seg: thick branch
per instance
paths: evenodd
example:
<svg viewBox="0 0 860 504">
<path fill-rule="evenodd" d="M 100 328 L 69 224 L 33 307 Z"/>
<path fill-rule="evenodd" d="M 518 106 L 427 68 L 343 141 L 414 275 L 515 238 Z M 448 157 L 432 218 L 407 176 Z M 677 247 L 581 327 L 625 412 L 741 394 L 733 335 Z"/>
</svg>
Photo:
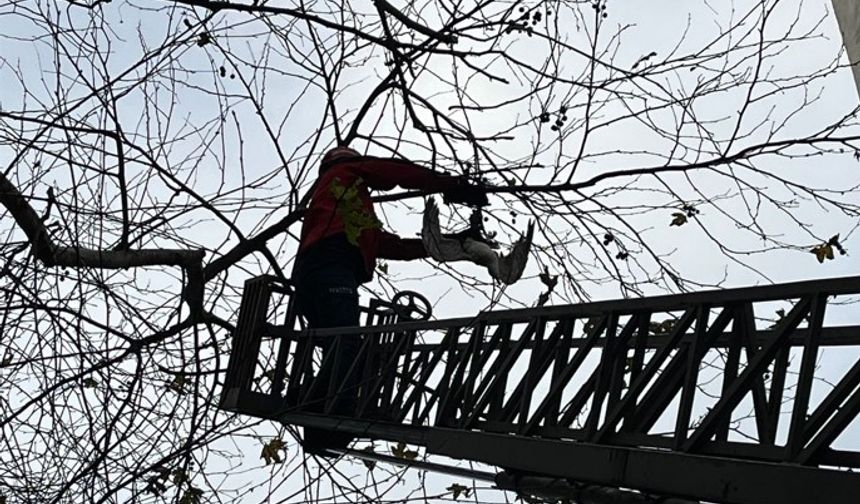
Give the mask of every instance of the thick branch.
<svg viewBox="0 0 860 504">
<path fill-rule="evenodd" d="M 265 5 L 249 5 L 222 1 L 200 0 L 173 0 L 175 3 L 204 8 L 214 12 L 222 10 L 228 10 L 248 13 L 285 15 L 312 22 L 339 32 L 347 33 L 381 46 L 388 47 L 389 43 L 385 40 L 369 34 L 362 30 L 330 21 L 324 18 L 309 13 L 303 10 Z"/>
<path fill-rule="evenodd" d="M 0 201 L 10 213 L 31 244 L 34 255 L 47 266 L 88 267 L 104 269 L 120 269 L 133 267 L 158 265 L 169 266 L 181 266 L 188 271 L 190 291 L 194 293 L 188 303 L 198 307 L 203 285 L 192 285 L 200 282 L 200 265 L 204 255 L 203 250 L 167 249 L 147 249 L 112 251 L 107 251 L 78 247 L 68 247 L 55 244 L 42 220 L 18 189 L 4 174 L 0 173 Z"/>
<path fill-rule="evenodd" d="M 826 136 L 775 141 L 751 146 L 731 155 L 721 156 L 701 162 L 685 164 L 656 166 L 617 170 L 604 172 L 582 181 L 550 184 L 531 184 L 500 186 L 489 186 L 485 188 L 487 193 L 511 193 L 515 194 L 538 193 L 557 193 L 577 191 L 592 187 L 603 181 L 611 179 L 644 175 L 655 175 L 663 173 L 676 172 L 680 173 L 713 168 L 725 165 L 729 165 L 764 154 L 774 154 L 786 148 L 802 145 L 837 144 L 849 146 L 856 142 L 860 141 L 860 134 L 851 136 L 835 137 Z M 374 197 L 373 202 L 387 202 L 425 195 L 425 191 L 415 190 L 401 192 Z"/>
</svg>

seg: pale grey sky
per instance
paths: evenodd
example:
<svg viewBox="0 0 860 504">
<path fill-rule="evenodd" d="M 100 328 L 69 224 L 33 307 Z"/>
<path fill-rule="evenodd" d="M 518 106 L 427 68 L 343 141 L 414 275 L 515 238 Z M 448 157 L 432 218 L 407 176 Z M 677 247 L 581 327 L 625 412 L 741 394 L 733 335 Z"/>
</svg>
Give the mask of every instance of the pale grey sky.
<svg viewBox="0 0 860 504">
<path fill-rule="evenodd" d="M 225 14 L 221 23 L 209 27 L 218 42 L 230 46 L 223 53 L 188 42 L 170 54 L 175 87 L 156 77 L 147 88 L 133 88 L 120 100 L 119 121 L 161 163 L 174 169 L 200 194 L 213 195 L 243 232 L 252 235 L 284 215 L 285 175 L 277 147 L 288 156 L 287 165 L 293 174 L 307 155 L 316 156 L 325 149 L 305 143 L 324 120 L 323 94 L 317 83 L 308 86 L 301 64 L 316 64 L 304 24 L 291 26 L 291 47 L 261 23 L 241 14 Z M 653 51 L 652 64 L 699 51 L 718 52 L 737 42 L 739 35 L 721 37 L 721 28 L 747 13 L 758 0 L 720 1 L 690 0 L 611 0 L 601 42 L 615 52 L 613 64 L 628 72 L 641 57 Z M 618 86 L 614 91 L 630 98 L 626 103 L 613 102 L 590 114 L 591 119 L 609 124 L 589 138 L 585 154 L 590 155 L 576 176 L 583 180 L 602 171 L 655 165 L 663 161 L 693 162 L 702 151 L 669 152 L 673 145 L 636 119 L 619 120 L 627 106 L 645 106 L 636 99 L 637 89 L 659 94 L 666 88 L 683 97 L 702 82 L 719 87 L 716 76 L 727 62 L 716 58 L 676 73 L 669 68 L 657 76 Z M 631 217 L 658 253 L 671 255 L 671 263 L 683 274 L 704 282 L 740 286 L 766 282 L 763 276 L 728 260 L 703 233 L 713 230 L 728 247 L 754 251 L 761 243 L 738 232 L 717 210 L 702 206 L 702 226 L 669 227 L 674 202 L 661 195 L 623 192 L 602 196 L 607 205 L 649 204 L 665 207 L 661 212 Z M 57 86 L 52 74 L 54 53 L 44 33 L 5 5 L 0 8 L 0 84 L 0 110 L 29 112 L 52 108 L 56 95 L 66 90 L 79 97 L 105 78 L 94 63 L 78 76 L 62 56 L 63 85 Z M 577 133 L 557 142 L 525 126 L 541 107 L 571 106 L 574 119 L 583 118 L 584 91 L 574 85 L 543 88 L 534 100 L 495 110 L 465 114 L 449 109 L 452 118 L 474 121 L 475 132 L 491 134 L 516 123 L 511 139 L 492 143 L 500 157 L 526 164 L 538 138 L 547 145 L 533 159 L 548 166 L 567 163 L 577 156 Z M 755 103 L 742 127 L 746 132 L 767 115 L 791 118 L 779 138 L 809 134 L 851 111 L 860 103 L 848 68 L 842 68 L 813 81 L 807 93 L 793 88 Z M 816 37 L 773 52 L 765 64 L 770 76 L 790 78 L 826 67 L 841 51 L 841 42 L 829 0 L 782 0 L 774 12 L 768 36 L 776 36 L 797 20 L 796 33 L 812 30 Z M 261 437 L 274 436 L 278 428 L 267 423 L 213 444 L 213 481 L 223 467 L 235 469 L 225 488 L 247 488 L 246 500 L 258 501 L 274 487 L 274 498 L 297 502 L 291 495 L 307 478 L 291 464 L 263 468 L 258 457 Z M 806 202 L 801 220 L 818 223 L 821 237 L 841 232 L 850 255 L 820 264 L 806 249 L 769 251 L 744 258 L 774 282 L 859 274 L 857 220 Z M 182 29 L 181 18 L 168 19 L 170 12 L 147 10 L 170 2 L 115 1 L 101 6 L 113 42 L 107 67 L 113 76 Z M 470 315 L 487 308 L 499 293 L 489 284 L 465 291 L 453 279 L 437 275 L 429 263 L 390 263 L 388 277 L 398 288 L 421 291 L 435 303 L 436 318 Z M 838 189 L 857 184 L 859 165 L 848 152 L 844 156 L 762 159 L 758 168 L 777 171 L 809 185 Z M 372 57 L 367 64 L 344 69 L 341 81 L 351 83 L 336 101 L 348 124 L 385 67 L 379 49 L 364 47 L 356 51 Z M 17 147 L 0 144 L 0 163 L 37 197 L 53 184 L 69 196 L 73 171 L 61 162 L 29 171 L 9 165 Z M 472 72 L 441 57 L 416 79 L 414 90 L 430 95 L 435 106 L 445 110 L 459 101 L 450 80 Z M 728 89 L 689 105 L 700 121 L 711 122 L 715 135 L 730 135 L 746 89 Z M 236 242 L 227 225 L 200 210 L 175 218 L 188 224 L 180 236 L 222 253 Z M 467 83 L 475 102 L 496 103 L 532 87 L 491 57 L 480 61 L 512 82 L 506 85 L 477 77 Z M 403 236 L 412 236 L 420 230 L 420 201 L 383 206 L 386 223 Z M 542 289 L 534 256 L 525 279 L 505 291 L 504 305 L 531 306 Z M 504 49 L 511 56 L 536 65 L 554 48 L 544 40 L 521 36 Z M 773 232 L 812 247 L 818 243 L 772 207 L 759 217 Z M 142 205 L 162 205 L 173 195 L 172 181 L 155 180 L 135 195 Z M 590 31 L 576 28 L 584 21 L 568 10 L 560 16 L 570 46 L 587 51 Z M 367 122 L 380 121 L 379 138 L 402 129 L 401 115 L 382 102 Z M 575 81 L 586 73 L 585 58 L 568 52 L 552 63 L 561 75 Z M 266 89 L 264 114 L 277 138 L 271 142 L 252 105 L 244 98 L 243 80 L 254 93 Z M 177 277 L 172 273 L 149 273 L 127 287 L 136 296 L 150 283 L 176 290 Z M 706 173 L 690 177 L 711 199 L 733 189 L 729 183 Z M 268 270 L 258 256 L 230 271 L 230 284 L 238 286 L 243 278 Z M 588 281 L 581 285 L 593 300 L 619 297 L 617 283 Z M 397 497 L 421 499 L 415 488 L 424 475 L 411 471 L 403 482 L 391 482 Z M 419 145 L 404 148 L 424 163 L 430 159 L 423 137 L 410 129 L 404 138 Z M 843 350 L 821 362 L 834 371 L 857 360 L 857 351 Z M 78 8 L 48 14 L 80 27 L 94 21 Z M 294 239 L 269 242 L 285 268 L 296 249 Z M 337 467 L 363 485 L 370 476 L 360 463 L 346 460 Z M 678 121 L 677 109 L 654 111 L 650 119 L 668 129 Z M 434 475 L 425 480 L 428 494 L 440 493 L 456 478 Z M 75 115 L 97 125 L 101 104 L 95 99 Z M 841 309 L 828 314 L 832 322 L 857 323 L 856 309 Z M 186 133 L 203 123 L 219 127 L 223 118 L 225 135 Z M 456 270 L 490 282 L 484 268 L 457 263 Z M 585 243 L 570 246 L 594 270 L 600 270 Z M 154 121 L 150 99 L 171 110 L 171 120 Z M 667 176 L 684 197 L 697 198 L 680 176 Z M 247 178 L 264 177 L 254 189 L 227 195 Z M 109 186 L 100 194 L 84 192 L 76 197 L 108 200 L 117 190 Z M 245 196 L 261 199 L 259 207 L 239 210 L 238 200 Z M 656 181 L 630 179 L 615 183 L 656 189 Z M 168 137 L 173 143 L 146 145 L 147 133 Z M 1 214 L 4 234 L 19 238 L 6 214 Z M 491 196 L 492 209 L 506 219 L 501 196 Z M 116 88 L 125 89 L 150 66 L 144 65 Z M 766 127 L 738 144 L 755 143 L 768 134 Z M 269 65 L 265 82 L 249 68 Z M 532 183 L 547 182 L 549 173 L 534 172 Z M 488 225 L 505 235 L 512 230 L 492 220 Z M 98 243 L 99 234 L 84 230 L 81 238 Z M 538 226 L 562 226 L 557 219 L 538 220 Z M 791 114 L 806 98 L 815 100 L 799 113 Z M 521 215 L 513 229 L 525 230 L 527 217 Z M 483 499 L 502 501 L 503 495 L 481 493 Z M 290 446 L 289 459 L 303 455 L 296 446 Z M 622 25 L 624 29 L 616 43 L 608 39 Z M 616 70 L 600 67 L 601 77 L 615 75 Z M 147 170 L 135 165 L 134 176 L 143 178 Z M 362 2 L 363 11 L 375 15 L 370 2 Z M 681 133 L 694 136 L 695 130 L 687 123 Z M 619 155 L 617 149 L 651 152 Z M 728 209 L 740 208 L 741 201 L 725 202 Z M 553 245 L 540 236 L 536 248 Z M 373 145 L 368 152 L 383 155 L 386 151 Z M 458 47 L 480 44 L 463 38 Z M 787 196 L 784 188 L 771 187 L 781 197 Z M 849 439 L 860 439 L 856 424 Z M 227 315 L 233 306 L 215 307 Z M 91 43 L 107 44 L 102 34 Z M 236 67 L 248 72 L 233 78 Z M 153 215 L 141 211 L 140 220 Z M 242 124 L 241 140 L 235 125 Z M 158 124 L 164 131 L 148 130 Z"/>
</svg>

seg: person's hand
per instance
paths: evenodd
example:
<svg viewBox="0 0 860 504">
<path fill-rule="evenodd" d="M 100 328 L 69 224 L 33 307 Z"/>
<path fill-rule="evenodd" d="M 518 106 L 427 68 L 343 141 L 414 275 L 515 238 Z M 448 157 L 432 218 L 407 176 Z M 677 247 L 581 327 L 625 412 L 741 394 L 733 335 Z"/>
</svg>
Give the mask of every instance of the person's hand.
<svg viewBox="0 0 860 504">
<path fill-rule="evenodd" d="M 443 193 L 443 198 L 446 203 L 457 203 L 475 207 L 481 207 L 489 204 L 486 193 L 486 188 L 480 185 L 473 184 L 462 178 L 457 181 L 457 185 Z"/>
</svg>

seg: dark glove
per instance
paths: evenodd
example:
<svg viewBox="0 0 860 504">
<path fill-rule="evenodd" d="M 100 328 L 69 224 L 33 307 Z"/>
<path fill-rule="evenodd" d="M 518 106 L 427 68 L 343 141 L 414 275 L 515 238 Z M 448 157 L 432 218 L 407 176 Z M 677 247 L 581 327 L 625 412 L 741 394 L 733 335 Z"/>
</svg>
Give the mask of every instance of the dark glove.
<svg viewBox="0 0 860 504">
<path fill-rule="evenodd" d="M 475 207 L 481 207 L 489 204 L 486 193 L 486 188 L 479 185 L 472 184 L 463 179 L 459 179 L 455 187 L 448 190 L 443 193 L 443 198 L 446 203 L 457 203 Z"/>
</svg>

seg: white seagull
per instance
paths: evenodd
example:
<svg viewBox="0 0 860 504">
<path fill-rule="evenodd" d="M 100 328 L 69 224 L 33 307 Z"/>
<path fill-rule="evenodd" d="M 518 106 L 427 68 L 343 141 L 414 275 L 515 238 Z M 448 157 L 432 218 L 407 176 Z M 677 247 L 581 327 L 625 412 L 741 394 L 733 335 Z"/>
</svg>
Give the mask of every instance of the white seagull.
<svg viewBox="0 0 860 504">
<path fill-rule="evenodd" d="M 492 277 L 505 284 L 512 284 L 521 278 L 527 262 L 533 235 L 534 222 L 529 222 L 527 232 L 516 241 L 507 255 L 499 255 L 482 236 L 481 231 L 482 226 L 479 211 L 475 212 L 470 220 L 470 228 L 463 232 L 452 235 L 443 235 L 440 228 L 438 206 L 433 198 L 428 198 L 423 217 L 422 240 L 428 255 L 439 262 L 449 262 L 467 260 L 486 267 Z"/>
</svg>

